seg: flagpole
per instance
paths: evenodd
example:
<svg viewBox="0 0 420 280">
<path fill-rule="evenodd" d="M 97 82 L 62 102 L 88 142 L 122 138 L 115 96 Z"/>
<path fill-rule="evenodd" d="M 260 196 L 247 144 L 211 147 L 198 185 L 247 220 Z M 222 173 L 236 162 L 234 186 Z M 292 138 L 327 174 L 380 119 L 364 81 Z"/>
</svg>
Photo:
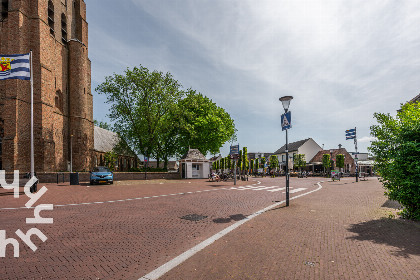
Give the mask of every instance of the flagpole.
<svg viewBox="0 0 420 280">
<path fill-rule="evenodd" d="M 33 85 L 33 76 L 32 53 L 32 48 L 30 51 L 30 70 L 31 90 L 31 178 L 35 176 L 34 167 L 34 108 Z"/>
</svg>

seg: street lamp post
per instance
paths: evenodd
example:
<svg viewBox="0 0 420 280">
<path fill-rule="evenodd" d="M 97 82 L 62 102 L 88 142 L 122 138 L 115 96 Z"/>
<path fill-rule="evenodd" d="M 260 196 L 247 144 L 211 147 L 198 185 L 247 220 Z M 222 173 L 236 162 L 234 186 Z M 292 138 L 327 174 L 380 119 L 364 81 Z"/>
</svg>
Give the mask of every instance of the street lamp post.
<svg viewBox="0 0 420 280">
<path fill-rule="evenodd" d="M 288 144 L 288 129 L 286 129 L 286 174 L 286 207 L 289 206 L 289 163 Z M 293 98 L 293 96 L 284 96 L 278 99 L 282 102 L 282 104 L 286 115 L 286 112 L 287 114 L 289 108 L 290 102 Z"/>
</svg>

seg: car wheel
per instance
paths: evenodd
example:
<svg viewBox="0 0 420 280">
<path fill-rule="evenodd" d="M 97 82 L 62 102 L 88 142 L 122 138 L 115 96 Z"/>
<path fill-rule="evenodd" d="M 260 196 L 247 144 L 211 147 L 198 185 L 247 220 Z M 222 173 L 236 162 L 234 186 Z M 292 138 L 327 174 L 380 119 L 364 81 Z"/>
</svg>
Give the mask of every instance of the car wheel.
<svg viewBox="0 0 420 280">
<path fill-rule="evenodd" d="M 94 185 L 94 181 L 90 181 L 90 185 Z"/>
<path fill-rule="evenodd" d="M 112 186 L 113 182 L 113 181 L 111 181 L 110 183 Z"/>
</svg>

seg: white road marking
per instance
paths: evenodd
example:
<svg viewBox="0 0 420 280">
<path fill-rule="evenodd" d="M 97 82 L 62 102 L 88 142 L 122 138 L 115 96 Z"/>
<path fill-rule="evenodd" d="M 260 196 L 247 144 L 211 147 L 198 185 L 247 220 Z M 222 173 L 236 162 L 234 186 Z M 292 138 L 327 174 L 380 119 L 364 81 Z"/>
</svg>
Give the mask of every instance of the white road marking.
<svg viewBox="0 0 420 280">
<path fill-rule="evenodd" d="M 262 186 L 261 187 L 253 189 L 255 191 L 261 190 L 265 190 L 270 189 L 278 187 L 276 186 L 266 187 Z"/>
<path fill-rule="evenodd" d="M 162 276 L 197 253 L 240 226 L 245 223 L 265 212 L 270 210 L 284 203 L 286 201 L 282 201 L 271 205 L 259 211 L 258 211 L 244 219 L 237 222 L 228 227 L 202 242 L 188 250 L 166 263 L 142 277 L 138 280 L 155 280 Z M 303 196 L 314 192 L 323 188 L 318 182 L 318 188 L 303 194 L 290 198 L 290 200 L 296 199 Z"/>
<path fill-rule="evenodd" d="M 279 188 L 274 189 L 270 190 L 266 190 L 269 192 L 275 192 L 287 189 L 285 187 L 281 187 Z"/>
<path fill-rule="evenodd" d="M 296 188 L 298 189 L 290 190 L 289 193 L 294 193 L 299 192 L 307 189 L 305 188 Z M 285 193 L 284 191 L 283 193 Z"/>
</svg>

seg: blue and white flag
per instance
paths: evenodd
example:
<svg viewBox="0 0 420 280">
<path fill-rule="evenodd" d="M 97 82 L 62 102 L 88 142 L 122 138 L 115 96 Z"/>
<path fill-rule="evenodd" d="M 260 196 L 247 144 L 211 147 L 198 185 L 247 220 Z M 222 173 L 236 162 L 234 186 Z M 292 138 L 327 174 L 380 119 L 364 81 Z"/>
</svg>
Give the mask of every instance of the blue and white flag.
<svg viewBox="0 0 420 280">
<path fill-rule="evenodd" d="M 348 129 L 350 130 L 346 130 L 346 140 L 352 139 L 356 138 L 356 129 Z"/>
<path fill-rule="evenodd" d="M 0 80 L 15 79 L 30 80 L 30 53 L 26 54 L 6 55 L 0 55 Z"/>
</svg>

